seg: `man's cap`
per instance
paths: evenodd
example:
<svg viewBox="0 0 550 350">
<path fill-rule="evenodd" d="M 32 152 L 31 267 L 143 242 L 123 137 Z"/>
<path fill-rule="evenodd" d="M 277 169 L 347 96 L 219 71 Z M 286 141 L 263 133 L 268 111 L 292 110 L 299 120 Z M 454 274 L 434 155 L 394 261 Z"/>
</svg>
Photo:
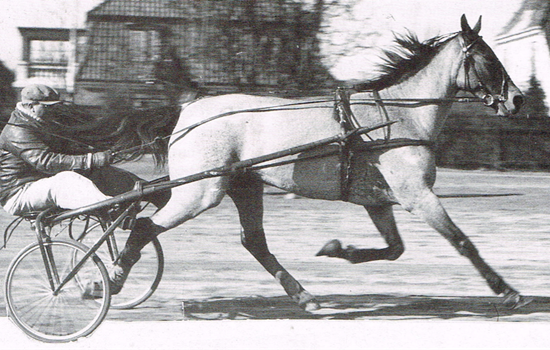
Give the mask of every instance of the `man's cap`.
<svg viewBox="0 0 550 350">
<path fill-rule="evenodd" d="M 41 84 L 34 84 L 26 87 L 22 89 L 21 94 L 21 102 L 26 103 L 38 102 L 42 104 L 50 105 L 62 102 L 59 94 L 56 90 L 48 86 Z"/>
</svg>

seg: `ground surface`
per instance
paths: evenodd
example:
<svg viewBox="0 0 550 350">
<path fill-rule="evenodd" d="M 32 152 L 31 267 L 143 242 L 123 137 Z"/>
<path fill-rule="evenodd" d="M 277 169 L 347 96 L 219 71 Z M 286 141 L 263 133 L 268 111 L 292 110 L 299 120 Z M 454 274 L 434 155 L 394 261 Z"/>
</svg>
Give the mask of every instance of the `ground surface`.
<svg viewBox="0 0 550 350">
<path fill-rule="evenodd" d="M 539 173 L 480 171 L 461 171 L 440 169 L 435 189 L 453 219 L 472 240 L 488 263 L 512 286 L 527 296 L 533 296 L 535 301 L 519 310 L 506 309 L 466 259 L 462 257 L 440 236 L 423 222 L 399 208 L 395 208 L 397 222 L 406 246 L 406 253 L 395 262 L 383 261 L 354 265 L 342 260 L 314 256 L 324 243 L 334 238 L 359 247 L 384 247 L 383 243 L 363 208 L 349 204 L 288 197 L 270 189 L 265 197 L 265 225 L 270 248 L 284 266 L 313 294 L 317 296 L 323 309 L 315 313 L 306 313 L 295 306 L 284 294 L 283 290 L 240 244 L 239 227 L 234 205 L 227 199 L 218 207 L 159 237 L 165 251 L 166 268 L 160 287 L 148 301 L 136 309 L 126 311 L 110 310 L 104 325 L 90 338 L 77 343 L 84 346 L 109 338 L 109 329 L 136 328 L 152 324 L 166 331 L 174 327 L 173 323 L 159 321 L 210 320 L 182 323 L 193 329 L 218 330 L 219 320 L 282 320 L 262 331 L 269 335 L 281 326 L 285 335 L 286 322 L 308 320 L 307 326 L 341 330 L 342 324 L 332 320 L 349 320 L 348 331 L 355 328 L 359 319 L 372 329 L 391 320 L 392 327 L 411 327 L 411 322 L 448 323 L 482 327 L 492 327 L 494 322 L 516 322 L 533 324 L 526 331 L 532 339 L 541 325 L 548 328 L 550 321 L 550 174 Z M 33 240 L 32 232 L 28 231 L 12 239 L 5 250 L 0 251 L 1 278 L 10 261 L 21 248 Z M 2 322 L 6 317 L 3 296 L 0 300 L 0 323 L 9 329 L 9 339 L 16 343 L 28 340 L 14 325 Z M 150 178 L 156 177 L 143 162 L 129 166 Z M 221 322 L 224 329 L 243 326 L 240 321 Z M 11 218 L 2 212 L 0 218 L 5 227 Z M 185 338 L 189 346 L 193 345 L 192 338 Z M 324 348 L 320 345 L 308 344 L 313 348 Z M 297 332 L 302 322 L 292 328 Z M 247 323 L 254 328 L 258 323 Z M 332 345 L 325 339 L 324 345 Z"/>
</svg>

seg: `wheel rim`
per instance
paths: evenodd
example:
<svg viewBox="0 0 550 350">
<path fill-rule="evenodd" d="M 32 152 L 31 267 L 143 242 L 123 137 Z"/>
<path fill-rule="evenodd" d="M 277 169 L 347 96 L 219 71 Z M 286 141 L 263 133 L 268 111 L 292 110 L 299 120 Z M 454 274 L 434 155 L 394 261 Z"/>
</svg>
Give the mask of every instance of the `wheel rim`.
<svg viewBox="0 0 550 350">
<path fill-rule="evenodd" d="M 36 339 L 47 342 L 62 342 L 71 341 L 90 334 L 103 320 L 108 310 L 110 299 L 107 291 L 103 291 L 102 297 L 95 300 L 88 300 L 82 299 L 82 286 L 73 278 L 63 287 L 58 295 L 52 293 L 39 246 L 36 242 L 29 246 L 16 257 L 10 266 L 6 279 L 5 287 L 6 303 L 9 315 L 24 332 Z M 82 255 L 88 248 L 74 242 L 58 240 L 47 244 L 53 253 L 59 279 L 63 280 L 74 265 L 73 258 L 76 250 Z M 78 274 L 80 280 L 102 281 L 106 283 L 108 278 L 105 266 L 95 257 L 87 260 Z"/>
</svg>

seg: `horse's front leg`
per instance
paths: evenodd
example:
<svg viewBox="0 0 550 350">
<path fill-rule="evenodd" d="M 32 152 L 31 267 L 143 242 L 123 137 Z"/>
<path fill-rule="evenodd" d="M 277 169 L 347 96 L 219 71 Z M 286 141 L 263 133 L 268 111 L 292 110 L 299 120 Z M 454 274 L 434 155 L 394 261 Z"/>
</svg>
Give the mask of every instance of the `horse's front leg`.
<svg viewBox="0 0 550 350">
<path fill-rule="evenodd" d="M 299 282 L 295 280 L 277 260 L 274 255 L 270 252 L 267 244 L 262 222 L 263 216 L 263 185 L 260 180 L 252 175 L 244 175 L 240 178 L 232 180 L 228 194 L 234 202 L 238 211 L 242 228 L 241 233 L 241 241 L 243 245 L 254 257 L 282 286 L 288 295 L 301 307 L 307 311 L 311 311 L 319 309 L 319 305 L 313 296 L 303 288 Z"/>
<path fill-rule="evenodd" d="M 398 230 L 393 213 L 393 207 L 390 205 L 382 205 L 380 206 L 365 206 L 366 209 L 376 227 L 388 245 L 388 247 L 380 249 L 373 249 L 357 248 L 353 246 L 349 246 L 344 249 L 338 240 L 333 240 L 327 243 L 317 254 L 317 256 L 325 255 L 331 257 L 343 258 L 353 263 L 359 263 L 377 260 L 395 260 L 403 254 L 404 250 L 404 245 Z"/>
<path fill-rule="evenodd" d="M 531 300 L 524 297 L 506 283 L 501 276 L 496 273 L 482 258 L 474 245 L 471 241 L 453 222 L 442 205 L 438 197 L 430 189 L 425 189 L 419 197 L 409 206 L 405 206 L 406 209 L 422 218 L 432 227 L 436 230 L 452 244 L 460 254 L 468 258 L 478 271 L 485 279 L 492 290 L 498 295 L 503 295 L 505 304 L 514 307 L 519 307 L 527 303 Z"/>
</svg>

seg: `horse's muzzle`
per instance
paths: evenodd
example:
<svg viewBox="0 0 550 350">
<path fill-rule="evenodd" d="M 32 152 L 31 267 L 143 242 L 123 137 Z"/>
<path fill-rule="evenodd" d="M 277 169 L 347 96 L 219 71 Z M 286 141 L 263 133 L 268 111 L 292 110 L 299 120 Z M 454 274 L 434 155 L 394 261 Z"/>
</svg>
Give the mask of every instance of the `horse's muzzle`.
<svg viewBox="0 0 550 350">
<path fill-rule="evenodd" d="M 524 96 L 520 94 L 513 97 L 512 100 L 515 107 L 515 110 L 511 112 L 513 113 L 517 113 L 521 108 L 525 102 Z"/>
<path fill-rule="evenodd" d="M 497 113 L 497 115 L 509 115 L 518 113 L 523 105 L 525 100 L 519 89 L 517 93 L 508 93 L 508 98 L 506 99 L 499 96 L 496 98 L 491 95 L 487 95 L 483 98 L 485 105 L 493 107 Z"/>
</svg>

